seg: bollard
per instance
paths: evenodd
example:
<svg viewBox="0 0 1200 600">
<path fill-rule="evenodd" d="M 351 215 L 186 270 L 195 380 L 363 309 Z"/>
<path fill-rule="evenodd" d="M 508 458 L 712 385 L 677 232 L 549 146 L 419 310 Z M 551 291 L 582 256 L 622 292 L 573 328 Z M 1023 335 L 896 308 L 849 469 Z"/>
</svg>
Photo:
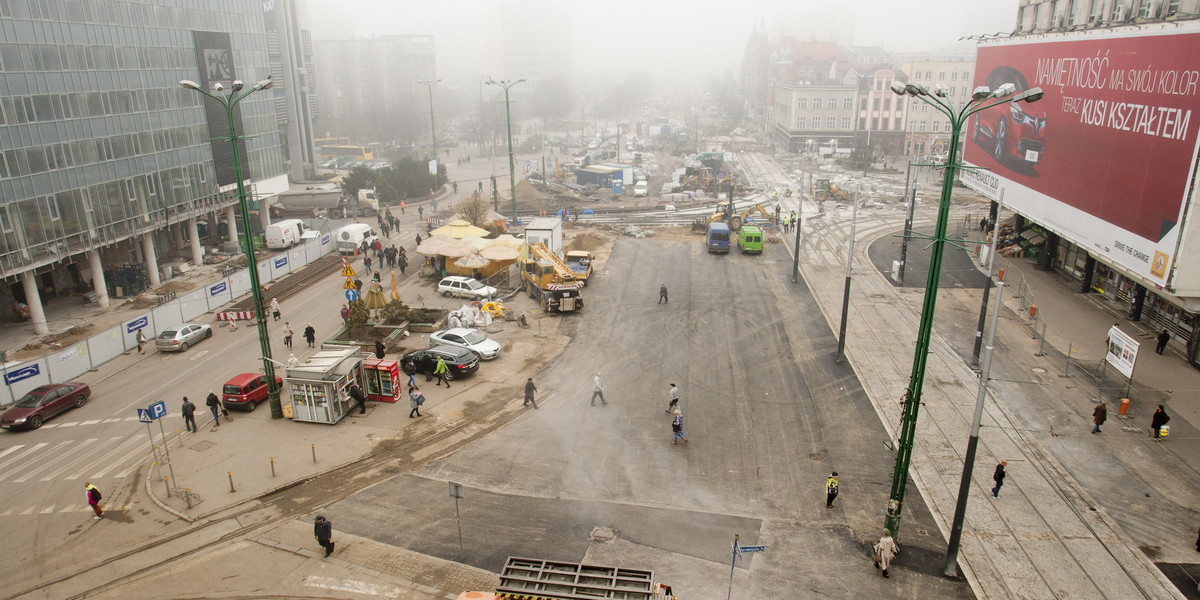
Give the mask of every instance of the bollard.
<svg viewBox="0 0 1200 600">
<path fill-rule="evenodd" d="M 184 447 L 183 446 L 181 431 L 177 429 L 176 431 L 177 435 L 177 439 L 180 447 Z M 164 441 L 164 445 L 166 445 L 165 439 Z"/>
<path fill-rule="evenodd" d="M 190 500 L 190 493 L 188 488 L 185 488 L 185 493 L 184 495 L 188 510 L 189 508 L 189 511 L 192 507 Z"/>
<path fill-rule="evenodd" d="M 315 463 L 317 462 L 315 454 L 315 443 L 311 445 L 312 450 L 312 454 L 313 462 Z"/>
<path fill-rule="evenodd" d="M 275 469 L 274 464 L 274 460 L 272 456 L 270 459 L 270 464 L 272 476 L 273 478 L 276 477 Z"/>
<path fill-rule="evenodd" d="M 1119 414 L 1123 416 L 1126 415 L 1130 404 L 1130 398 L 1122 398 L 1120 403 Z"/>
<path fill-rule="evenodd" d="M 167 478 L 164 475 L 163 479 L 166 490 L 166 493 L 168 497 L 172 494 L 171 493 L 168 476 Z"/>
<path fill-rule="evenodd" d="M 235 491 L 234 485 L 231 472 L 227 472 L 228 476 L 230 485 L 230 489 L 231 493 L 234 493 Z"/>
</svg>

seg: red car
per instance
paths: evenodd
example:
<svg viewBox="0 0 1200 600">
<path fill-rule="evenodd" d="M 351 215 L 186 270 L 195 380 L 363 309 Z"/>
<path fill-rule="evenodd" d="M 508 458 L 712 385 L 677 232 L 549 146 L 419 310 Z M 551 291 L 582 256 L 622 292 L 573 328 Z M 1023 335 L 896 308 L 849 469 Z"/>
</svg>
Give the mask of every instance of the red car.
<svg viewBox="0 0 1200 600">
<path fill-rule="evenodd" d="M 266 376 L 254 373 L 244 373 L 235 376 L 226 382 L 222 387 L 222 401 L 227 408 L 236 408 L 249 412 L 254 410 L 258 404 L 267 398 L 269 389 Z M 282 378 L 275 376 L 277 388 L 282 388 Z"/>
<path fill-rule="evenodd" d="M 1012 102 L 975 114 L 972 130 L 972 139 L 980 147 L 990 151 L 995 160 L 1002 164 L 1008 159 L 1033 165 L 1042 163 L 1047 121 L 1045 110 L 1038 105 L 1021 102 Z M 1014 68 L 1001 66 L 990 72 L 984 84 L 993 91 L 1005 84 L 1013 84 L 1015 95 L 1031 88 L 1021 72 Z"/>
<path fill-rule="evenodd" d="M 9 429 L 37 429 L 48 419 L 71 408 L 83 406 L 90 397 L 91 392 L 89 384 L 78 382 L 69 382 L 57 384 L 46 384 L 33 389 L 17 401 L 11 408 L 0 415 L 0 428 Z"/>
</svg>

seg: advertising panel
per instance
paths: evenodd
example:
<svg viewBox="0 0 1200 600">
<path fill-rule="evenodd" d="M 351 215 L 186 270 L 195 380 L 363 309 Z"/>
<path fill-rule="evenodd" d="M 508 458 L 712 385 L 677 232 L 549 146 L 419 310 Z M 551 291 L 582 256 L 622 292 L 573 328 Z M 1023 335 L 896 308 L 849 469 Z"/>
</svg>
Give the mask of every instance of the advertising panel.
<svg viewBox="0 0 1200 600">
<path fill-rule="evenodd" d="M 994 198 L 1004 189 L 1005 204 L 1097 255 L 1163 285 L 1176 255 L 1180 226 L 1198 146 L 1197 130 L 1200 126 L 1200 73 L 1194 58 L 1200 55 L 1200 34 L 1193 30 L 1183 32 L 1142 30 L 1107 34 L 1010 41 L 978 48 L 974 85 L 995 88 L 1010 83 L 1019 91 L 1040 86 L 1046 95 L 1037 103 L 1015 102 L 983 111 L 971 118 L 963 129 L 965 161 L 982 169 L 963 173 L 962 182 Z"/>
<path fill-rule="evenodd" d="M 231 90 L 233 80 L 237 79 L 230 36 L 227 32 L 192 31 L 200 77 L 199 86 L 205 90 L 215 94 L 214 85 L 220 83 L 224 88 L 226 94 Z M 218 186 L 225 186 L 236 183 L 228 119 L 224 107 L 217 102 L 207 98 L 198 98 L 205 110 Z M 245 134 L 239 107 L 235 107 L 233 117 L 235 130 L 241 134 Z M 238 145 L 240 164 L 249 167 L 245 143 Z"/>
</svg>

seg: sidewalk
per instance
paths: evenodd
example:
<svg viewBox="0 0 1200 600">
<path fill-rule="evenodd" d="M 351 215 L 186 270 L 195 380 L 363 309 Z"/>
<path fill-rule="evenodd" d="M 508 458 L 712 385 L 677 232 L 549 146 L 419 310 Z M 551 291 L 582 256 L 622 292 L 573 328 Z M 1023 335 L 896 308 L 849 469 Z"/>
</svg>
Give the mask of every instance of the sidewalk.
<svg viewBox="0 0 1200 600">
<path fill-rule="evenodd" d="M 1039 358 L 1018 298 L 1006 293 L 997 346 L 1004 346 L 995 358 L 958 565 L 979 598 L 1184 598 L 1131 538 L 1047 448 L 1043 439 L 1055 438 L 1054 420 L 1086 456 L 1100 439 L 1084 433 L 1097 391 L 1080 381 L 1056 377 L 1051 358 Z M 911 464 L 909 494 L 921 493 L 946 538 L 954 511 L 978 385 L 978 375 L 968 367 L 981 290 L 942 290 L 939 298 Z M 860 211 L 846 355 L 895 441 L 901 413 L 901 400 L 909 381 L 924 289 L 897 288 L 871 264 L 866 252 L 872 242 L 894 234 L 903 226 L 888 215 L 873 222 Z M 1067 334 L 1095 339 L 1097 347 L 1115 318 L 1077 294 L 1063 293 L 1051 273 L 1033 272 L 1028 263 L 1020 266 L 1041 314 L 1063 316 L 1049 331 L 1061 330 L 1057 338 L 1048 334 L 1047 353 Z M 835 330 L 840 320 L 844 279 L 831 275 L 844 269 L 845 238 L 836 243 L 819 245 L 824 251 L 805 245 L 801 258 L 802 271 L 826 318 Z M 1146 370 L 1135 374 L 1135 381 L 1149 381 L 1149 370 L 1162 386 L 1194 389 L 1194 370 L 1184 362 L 1155 356 Z M 990 497 L 992 467 L 1002 459 L 1010 461 L 1008 478 L 999 499 Z M 935 205 L 918 210 L 916 229 L 932 225 Z M 1084 346 L 1073 352 L 1097 362 L 1103 351 Z M 1039 429 L 1025 420 L 1041 417 L 1052 427 Z M 1110 402 L 1110 428 L 1117 432 L 1116 407 Z M 1185 535 L 1177 535 L 1177 546 L 1191 540 Z M 1183 417 L 1170 423 L 1187 430 Z M 1096 470 L 1109 463 L 1097 460 Z M 962 251 L 947 245 L 947 253 Z"/>
</svg>

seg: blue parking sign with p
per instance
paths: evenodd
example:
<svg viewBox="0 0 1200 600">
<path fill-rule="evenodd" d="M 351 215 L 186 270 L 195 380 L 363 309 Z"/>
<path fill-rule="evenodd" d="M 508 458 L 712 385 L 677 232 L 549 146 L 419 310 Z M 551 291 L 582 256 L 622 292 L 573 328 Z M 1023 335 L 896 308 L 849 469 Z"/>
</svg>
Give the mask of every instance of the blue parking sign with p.
<svg viewBox="0 0 1200 600">
<path fill-rule="evenodd" d="M 156 419 L 164 417 L 166 413 L 165 401 L 160 401 L 150 405 L 148 412 L 149 412 L 151 419 Z"/>
</svg>

